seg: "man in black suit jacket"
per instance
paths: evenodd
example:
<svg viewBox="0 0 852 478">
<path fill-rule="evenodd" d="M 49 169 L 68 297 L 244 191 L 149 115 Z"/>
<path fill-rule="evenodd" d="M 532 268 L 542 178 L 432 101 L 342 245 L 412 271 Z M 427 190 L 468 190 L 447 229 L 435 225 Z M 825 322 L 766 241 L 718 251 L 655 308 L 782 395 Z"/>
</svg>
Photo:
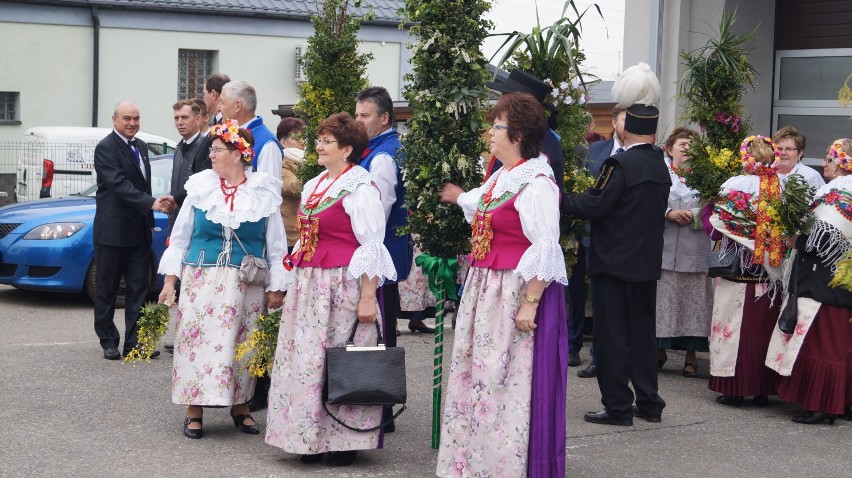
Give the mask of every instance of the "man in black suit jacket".
<svg viewBox="0 0 852 478">
<path fill-rule="evenodd" d="M 179 210 L 187 196 L 185 184 L 190 175 L 212 167 L 209 150 L 213 139 L 208 135 L 201 135 L 198 119 L 201 115 L 200 107 L 191 100 L 180 100 L 173 105 L 175 127 L 181 137 L 174 154 L 170 193 L 178 207 L 169 214 L 169 227 L 168 231 L 170 235 Z"/>
<path fill-rule="evenodd" d="M 624 151 L 606 159 L 594 186 L 583 194 L 563 197 L 563 212 L 592 221 L 589 273 L 593 280 L 592 301 L 595 317 L 594 343 L 597 366 L 597 377 L 602 396 L 603 411 L 585 413 L 585 420 L 594 423 L 616 425 L 632 425 L 634 415 L 652 422 L 659 422 L 665 403 L 658 394 L 655 317 L 656 307 L 656 285 L 660 275 L 662 257 L 664 218 L 671 181 L 660 151 L 652 147 L 657 124 L 658 110 L 651 106 L 636 104 L 626 110 Z M 631 381 L 635 390 L 635 408 L 634 394 L 629 385 Z"/>
<path fill-rule="evenodd" d="M 154 225 L 153 209 L 168 213 L 175 205 L 170 195 L 156 199 L 151 196 L 150 166 L 145 142 L 133 138 L 139 129 L 140 115 L 138 108 L 128 101 L 116 104 L 113 119 L 114 130 L 96 146 L 94 162 L 97 178 L 96 211 L 93 227 L 96 270 L 95 286 L 94 327 L 104 351 L 104 358 L 115 361 L 122 357 L 118 350 L 120 335 L 114 323 L 115 301 L 121 277 L 125 278 L 125 330 L 124 355 L 137 346 L 137 321 L 140 310 L 148 293 L 151 256 L 152 229 Z"/>
</svg>

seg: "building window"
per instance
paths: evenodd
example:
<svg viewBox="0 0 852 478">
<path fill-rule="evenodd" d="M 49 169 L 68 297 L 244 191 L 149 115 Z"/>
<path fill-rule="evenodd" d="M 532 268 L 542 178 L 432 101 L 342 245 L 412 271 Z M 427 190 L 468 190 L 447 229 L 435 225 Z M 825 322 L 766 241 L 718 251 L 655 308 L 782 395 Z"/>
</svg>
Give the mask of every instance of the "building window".
<svg viewBox="0 0 852 478">
<path fill-rule="evenodd" d="M 18 104 L 19 100 L 19 92 L 0 92 L 0 122 L 13 122 L 20 123 L 19 112 L 19 108 Z"/>
<path fill-rule="evenodd" d="M 213 65 L 217 51 L 208 50 L 199 50 L 179 49 L 178 70 L 178 86 L 177 99 L 203 98 L 203 85 L 205 80 L 213 73 L 214 69 Z"/>
</svg>

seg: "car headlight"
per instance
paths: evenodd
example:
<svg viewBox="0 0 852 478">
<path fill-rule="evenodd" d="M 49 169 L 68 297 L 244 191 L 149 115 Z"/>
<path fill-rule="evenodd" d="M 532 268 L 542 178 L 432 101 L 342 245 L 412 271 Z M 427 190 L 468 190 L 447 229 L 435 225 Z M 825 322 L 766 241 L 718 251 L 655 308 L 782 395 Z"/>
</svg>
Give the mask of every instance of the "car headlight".
<svg viewBox="0 0 852 478">
<path fill-rule="evenodd" d="M 84 223 L 51 223 L 38 226 L 25 235 L 23 239 L 42 240 L 63 239 L 71 236 L 78 232 L 84 227 Z"/>
</svg>

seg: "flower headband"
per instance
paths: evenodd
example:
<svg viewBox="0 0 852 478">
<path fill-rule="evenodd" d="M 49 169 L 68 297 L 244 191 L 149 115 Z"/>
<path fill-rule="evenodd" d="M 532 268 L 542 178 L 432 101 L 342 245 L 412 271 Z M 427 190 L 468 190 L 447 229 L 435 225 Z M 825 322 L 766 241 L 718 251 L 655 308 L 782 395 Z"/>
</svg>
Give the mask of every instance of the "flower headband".
<svg viewBox="0 0 852 478">
<path fill-rule="evenodd" d="M 780 158 L 780 152 L 777 146 L 771 138 L 761 135 L 753 135 L 746 138 L 742 143 L 740 149 L 740 158 L 745 172 L 752 174 L 756 174 L 767 173 L 770 169 L 774 173 L 777 169 Z M 754 158 L 748 150 L 754 140 L 763 140 L 772 148 L 775 159 L 771 164 L 767 165 L 761 163 Z"/>
<path fill-rule="evenodd" d="M 225 142 L 234 145 L 239 152 L 243 161 L 250 163 L 254 155 L 253 149 L 246 139 L 239 135 L 239 124 L 235 119 L 227 120 L 220 124 L 213 125 L 211 128 L 211 133 Z"/>
<path fill-rule="evenodd" d="M 831 146 L 828 152 L 837 163 L 838 167 L 848 171 L 852 171 L 852 159 L 843 148 L 843 144 L 850 141 L 848 138 L 842 138 L 835 141 Z"/>
</svg>

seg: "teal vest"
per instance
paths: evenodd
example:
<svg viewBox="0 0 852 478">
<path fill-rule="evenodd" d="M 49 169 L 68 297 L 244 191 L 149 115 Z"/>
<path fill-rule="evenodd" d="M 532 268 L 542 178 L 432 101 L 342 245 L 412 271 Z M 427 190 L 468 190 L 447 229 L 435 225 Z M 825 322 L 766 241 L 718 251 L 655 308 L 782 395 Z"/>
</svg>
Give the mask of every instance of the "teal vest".
<svg viewBox="0 0 852 478">
<path fill-rule="evenodd" d="M 183 260 L 183 264 L 202 267 L 213 267 L 219 265 L 225 265 L 238 268 L 245 254 L 236 239 L 232 237 L 229 249 L 225 237 L 224 226 L 212 222 L 206 218 L 205 211 L 192 207 L 195 218 L 189 249 Z M 239 238 L 248 253 L 257 257 L 266 257 L 264 247 L 266 240 L 266 217 L 256 222 L 243 222 L 234 232 Z M 217 264 L 220 255 L 224 250 L 230 249 L 230 256 L 226 263 Z"/>
</svg>

